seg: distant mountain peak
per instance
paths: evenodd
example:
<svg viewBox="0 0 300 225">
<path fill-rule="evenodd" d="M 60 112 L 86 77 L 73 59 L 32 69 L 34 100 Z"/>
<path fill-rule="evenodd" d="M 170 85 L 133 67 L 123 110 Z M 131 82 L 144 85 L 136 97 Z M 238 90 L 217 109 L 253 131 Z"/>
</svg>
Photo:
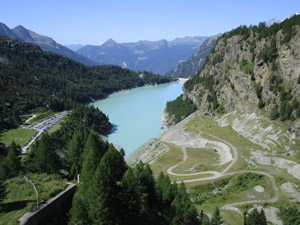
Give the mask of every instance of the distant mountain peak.
<svg viewBox="0 0 300 225">
<path fill-rule="evenodd" d="M 26 28 L 21 25 L 19 25 L 14 28 L 12 29 L 21 29 L 28 30 Z"/>
<path fill-rule="evenodd" d="M 15 39 L 25 42 L 33 43 L 34 44 L 40 46 L 42 50 L 51 52 L 69 57 L 76 61 L 80 62 L 87 65 L 96 65 L 97 63 L 92 61 L 81 55 L 57 43 L 50 37 L 44 36 L 27 29 L 21 25 L 19 25 L 12 29 L 8 28 L 5 24 L 1 23 L 0 24 L 0 35 L 6 36 Z"/>
<path fill-rule="evenodd" d="M 112 39 L 110 39 L 108 40 L 101 45 L 102 46 L 110 47 L 111 46 L 119 44 L 118 43 Z"/>
<path fill-rule="evenodd" d="M 128 68 L 137 71 L 149 71 L 153 73 L 164 74 L 169 71 L 175 69 L 181 60 L 185 60 L 192 56 L 196 48 L 197 48 L 208 38 L 204 37 L 186 37 L 176 39 L 176 41 L 167 41 L 166 39 L 162 39 L 154 41 L 141 40 L 136 42 L 118 43 L 112 39 L 107 40 L 106 42 L 99 46 L 94 46 L 88 45 L 81 48 L 76 52 L 99 63 L 101 65 L 110 64 Z"/>
</svg>

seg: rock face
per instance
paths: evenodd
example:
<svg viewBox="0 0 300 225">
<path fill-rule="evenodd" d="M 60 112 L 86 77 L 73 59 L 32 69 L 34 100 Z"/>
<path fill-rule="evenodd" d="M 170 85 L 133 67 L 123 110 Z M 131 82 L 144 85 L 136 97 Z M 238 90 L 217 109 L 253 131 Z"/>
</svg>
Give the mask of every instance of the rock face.
<svg viewBox="0 0 300 225">
<path fill-rule="evenodd" d="M 208 37 L 186 37 L 184 38 L 178 38 L 172 41 L 161 40 L 157 41 L 140 41 L 132 43 L 118 43 L 111 39 L 107 41 L 100 46 L 96 46 L 88 45 L 78 50 L 77 53 L 81 54 L 86 57 L 95 61 L 101 65 L 106 64 L 111 64 L 120 66 L 137 71 L 150 71 L 154 73 L 162 74 L 162 75 L 169 71 L 174 69 L 179 63 L 188 59 L 194 52 Z"/>
<path fill-rule="evenodd" d="M 161 123 L 163 127 L 168 129 L 169 128 L 173 125 L 175 124 L 174 121 L 173 117 L 166 112 L 166 108 L 165 107 L 162 111 L 162 114 Z"/>
<path fill-rule="evenodd" d="M 220 37 L 211 52 L 208 60 L 199 73 L 186 82 L 184 86 L 184 97 L 191 99 L 198 108 L 204 111 L 216 111 L 221 112 L 239 109 L 244 112 L 250 113 L 254 112 L 258 115 L 268 115 L 273 119 L 280 117 L 281 121 L 288 120 L 292 120 L 300 117 L 300 48 L 299 44 L 300 40 L 300 25 L 299 27 L 300 16 L 297 15 L 279 24 L 273 24 L 270 28 L 262 25 L 252 28 L 240 27 Z M 290 130 L 299 138 L 300 134 L 299 124 L 295 123 L 290 126 Z"/>
<path fill-rule="evenodd" d="M 0 24 L 0 35 L 6 36 L 15 39 L 25 42 L 32 43 L 37 45 L 43 49 L 41 50 L 47 51 L 61 55 L 65 56 L 83 64 L 92 66 L 93 65 L 97 65 L 97 63 L 69 49 L 68 48 L 57 43 L 51 38 L 46 36 L 40 35 L 32 31 L 27 29 L 20 25 L 12 29 L 9 29 L 5 24 L 1 23 Z"/>
<path fill-rule="evenodd" d="M 289 132 L 293 134 L 296 138 L 300 140 L 300 121 L 295 121 L 291 122 L 288 128 Z"/>
<path fill-rule="evenodd" d="M 187 61 L 183 62 L 180 64 L 173 70 L 167 73 L 166 75 L 185 78 L 189 77 L 198 73 L 200 70 L 205 61 L 205 59 L 210 53 L 211 49 L 215 46 L 217 39 L 220 35 L 214 35 L 207 39 L 194 53 Z"/>
</svg>

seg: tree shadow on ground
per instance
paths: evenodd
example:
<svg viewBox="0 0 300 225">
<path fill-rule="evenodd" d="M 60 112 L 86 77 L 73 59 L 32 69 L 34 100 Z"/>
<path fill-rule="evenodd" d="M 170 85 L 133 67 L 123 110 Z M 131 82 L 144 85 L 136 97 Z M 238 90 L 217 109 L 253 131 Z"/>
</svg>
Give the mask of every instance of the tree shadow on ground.
<svg viewBox="0 0 300 225">
<path fill-rule="evenodd" d="M 19 201 L 4 203 L 0 204 L 0 207 L 1 211 L 7 213 L 13 211 L 19 210 L 24 208 L 28 206 L 26 205 L 31 202 L 36 202 L 33 200 L 25 200 L 23 201 Z"/>
</svg>

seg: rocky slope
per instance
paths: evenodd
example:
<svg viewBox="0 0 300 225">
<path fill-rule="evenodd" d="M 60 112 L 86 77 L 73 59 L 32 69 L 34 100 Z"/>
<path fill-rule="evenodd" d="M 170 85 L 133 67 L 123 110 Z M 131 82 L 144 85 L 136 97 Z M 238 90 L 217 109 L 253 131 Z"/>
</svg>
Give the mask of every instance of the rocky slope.
<svg viewBox="0 0 300 225">
<path fill-rule="evenodd" d="M 273 120 L 278 118 L 282 121 L 290 121 L 300 117 L 300 48 L 299 44 L 300 40 L 300 16 L 296 15 L 280 23 L 267 27 L 263 22 L 258 26 L 248 27 L 242 26 L 223 35 L 218 40 L 208 59 L 200 72 L 185 83 L 184 88 L 184 94 L 183 98 L 190 98 L 198 108 L 204 111 L 217 112 L 223 113 L 237 109 L 250 113 L 254 112 L 258 115 L 267 115 Z"/>
<path fill-rule="evenodd" d="M 32 43 L 37 45 L 43 49 L 41 50 L 47 51 L 61 55 L 65 56 L 83 64 L 88 65 L 97 65 L 97 63 L 71 50 L 66 47 L 55 42 L 52 38 L 38 34 L 21 26 L 20 25 L 12 29 L 8 28 L 5 24 L 1 23 L 0 24 L 0 35 L 6 36 L 15 39 L 25 42 Z"/>
<path fill-rule="evenodd" d="M 157 41 L 142 41 L 131 43 L 118 43 L 111 39 L 107 41 L 100 46 L 96 46 L 88 45 L 78 50 L 77 53 L 81 54 L 86 57 L 93 60 L 102 65 L 105 64 L 112 64 L 128 68 L 137 71 L 150 71 L 156 73 L 163 74 L 175 68 L 180 63 L 188 59 L 201 44 L 205 41 L 207 37 L 187 37 L 183 38 L 178 38 L 172 41 L 161 40 Z"/>
<path fill-rule="evenodd" d="M 214 35 L 207 39 L 194 53 L 187 61 L 181 63 L 173 70 L 167 73 L 167 75 L 176 77 L 180 77 L 184 78 L 197 74 L 201 68 L 204 63 L 206 57 L 209 56 L 211 49 L 215 46 L 217 39 L 220 35 Z"/>
</svg>

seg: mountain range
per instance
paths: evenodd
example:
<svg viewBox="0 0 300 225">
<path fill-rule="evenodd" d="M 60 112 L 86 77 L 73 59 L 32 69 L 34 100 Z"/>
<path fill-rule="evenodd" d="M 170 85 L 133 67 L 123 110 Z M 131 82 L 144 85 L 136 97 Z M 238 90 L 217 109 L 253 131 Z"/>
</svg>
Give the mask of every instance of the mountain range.
<svg viewBox="0 0 300 225">
<path fill-rule="evenodd" d="M 3 23 L 0 23 L 0 35 L 6 36 L 15 39 L 25 42 L 32 43 L 38 45 L 42 50 L 65 56 L 83 64 L 91 66 L 98 65 L 116 65 L 136 71 L 148 71 L 163 75 L 169 75 L 177 77 L 187 77 L 193 74 L 199 70 L 203 61 L 213 46 L 213 42 L 209 41 L 204 42 L 208 37 L 197 36 L 193 37 L 187 36 L 183 38 L 177 38 L 171 41 L 167 41 L 163 39 L 158 41 L 142 41 L 127 43 L 118 43 L 111 39 L 99 46 L 95 45 L 70 44 L 64 46 L 58 43 L 50 37 L 44 36 L 36 33 L 20 25 L 12 29 L 11 29 Z M 200 60 L 199 65 L 193 65 L 194 69 L 190 73 L 189 69 L 183 69 L 189 66 L 190 63 L 195 64 L 195 60 Z M 175 67 L 189 59 L 191 58 L 187 64 L 181 65 L 179 69 Z M 198 49 L 202 44 L 206 44 L 202 48 Z M 187 70 L 184 74 L 180 74 L 183 70 Z"/>
<path fill-rule="evenodd" d="M 81 54 L 86 57 L 102 65 L 109 64 L 117 65 L 137 71 L 149 71 L 163 75 L 176 68 L 176 66 L 190 57 L 194 52 L 208 37 L 195 36 L 197 37 L 193 37 L 177 38 L 171 41 L 162 40 L 156 41 L 141 41 L 129 43 L 118 43 L 111 39 L 107 41 L 100 46 L 88 45 L 78 50 L 77 53 Z"/>
<path fill-rule="evenodd" d="M 80 44 L 71 44 L 67 45 L 63 45 L 73 51 L 75 51 L 75 52 L 81 48 L 85 46 L 86 45 Z"/>
<path fill-rule="evenodd" d="M 192 56 L 187 60 L 181 63 L 173 70 L 167 73 L 166 75 L 175 77 L 179 77 L 186 78 L 193 75 L 197 74 L 201 68 L 205 61 L 205 58 L 209 56 L 211 49 L 215 46 L 217 39 L 220 35 L 214 35 L 205 40 L 203 44 L 198 48 L 196 50 Z"/>
<path fill-rule="evenodd" d="M 20 25 L 12 29 L 11 29 L 4 24 L 5 23 L 0 23 L 0 35 L 1 35 L 13 38 L 21 41 L 35 44 L 42 48 L 42 50 L 47 51 L 65 56 L 83 64 L 92 66 L 93 65 L 97 65 L 97 63 L 75 52 L 64 46 L 59 44 L 49 37 L 38 34 L 32 31 L 27 29 Z"/>
</svg>

